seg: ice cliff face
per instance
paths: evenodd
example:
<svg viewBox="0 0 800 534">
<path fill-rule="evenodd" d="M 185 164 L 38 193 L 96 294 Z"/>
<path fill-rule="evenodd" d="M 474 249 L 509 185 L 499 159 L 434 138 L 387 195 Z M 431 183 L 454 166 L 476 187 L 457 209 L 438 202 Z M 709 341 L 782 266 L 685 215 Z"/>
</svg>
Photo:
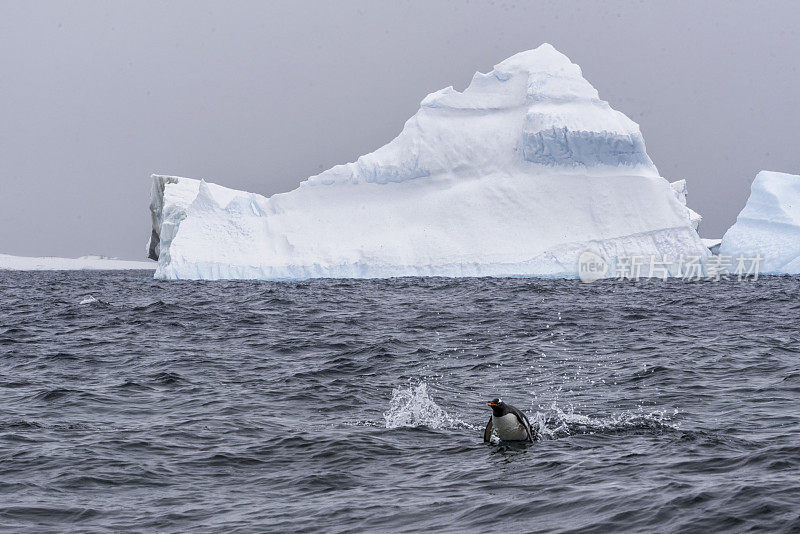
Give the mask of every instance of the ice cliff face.
<svg viewBox="0 0 800 534">
<path fill-rule="evenodd" d="M 702 220 L 702 216 L 698 213 L 687 207 L 688 191 L 686 181 L 687 180 L 683 179 L 670 183 L 676 197 L 683 206 L 684 204 L 686 214 L 693 229 L 697 231 Z"/>
<path fill-rule="evenodd" d="M 498 275 L 575 276 L 578 255 L 589 248 L 612 262 L 621 255 L 709 255 L 698 236 L 683 197 L 662 178 L 648 156 L 637 124 L 605 103 L 568 58 L 547 44 L 508 58 L 487 74 L 476 73 L 468 88 L 460 93 L 449 87 L 427 96 L 397 138 L 374 152 L 310 178 L 293 191 L 268 198 L 183 178 L 154 176 L 151 206 L 153 229 L 148 254 L 159 261 L 156 278 L 235 278 L 292 279 L 313 277 L 460 276 Z"/>
<path fill-rule="evenodd" d="M 766 171 L 761 171 L 757 175 L 751 187 L 751 193 L 745 206 L 738 216 L 736 222 L 725 234 L 719 249 L 719 254 L 735 258 L 741 256 L 750 258 L 761 255 L 760 272 L 778 274 L 800 274 L 800 176 L 796 175 Z"/>
</svg>

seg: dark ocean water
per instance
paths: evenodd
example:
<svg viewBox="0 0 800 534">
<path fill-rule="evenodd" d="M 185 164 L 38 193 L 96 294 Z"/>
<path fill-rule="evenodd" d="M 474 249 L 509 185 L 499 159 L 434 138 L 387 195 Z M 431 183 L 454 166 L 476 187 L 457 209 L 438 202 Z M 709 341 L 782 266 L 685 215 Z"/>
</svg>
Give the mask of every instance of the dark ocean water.
<svg viewBox="0 0 800 534">
<path fill-rule="evenodd" d="M 158 282 L 145 272 L 0 272 L 0 531 L 325 532 L 380 531 L 553 532 L 800 532 L 800 278 L 774 277 L 744 282 L 602 282 L 586 285 L 574 281 L 521 279 L 403 279 L 376 281 L 322 280 L 299 283 L 210 282 Z M 499 395 L 543 424 L 542 439 L 528 446 L 481 443 L 490 412 L 485 401 Z"/>
</svg>

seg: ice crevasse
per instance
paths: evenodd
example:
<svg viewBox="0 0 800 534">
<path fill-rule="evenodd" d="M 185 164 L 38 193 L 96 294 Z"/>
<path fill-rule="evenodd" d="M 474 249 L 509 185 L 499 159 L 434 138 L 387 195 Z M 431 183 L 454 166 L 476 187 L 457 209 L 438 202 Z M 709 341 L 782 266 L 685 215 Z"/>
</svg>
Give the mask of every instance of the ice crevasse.
<svg viewBox="0 0 800 534">
<path fill-rule="evenodd" d="M 671 184 L 660 175 L 648 155 L 637 124 L 608 105 L 582 76 L 580 68 L 547 43 L 517 54 L 496 65 L 490 73 L 477 73 L 463 93 L 449 87 L 428 95 L 397 137 L 375 151 L 311 177 L 291 191 L 266 197 L 188 178 L 154 175 L 151 194 L 152 231 L 147 255 L 158 260 L 156 279 L 301 279 L 319 277 L 470 276 L 517 276 L 576 277 L 578 255 L 589 249 L 613 264 L 622 256 L 709 256 L 695 229 L 700 217 L 685 206 L 686 182 Z"/>
</svg>

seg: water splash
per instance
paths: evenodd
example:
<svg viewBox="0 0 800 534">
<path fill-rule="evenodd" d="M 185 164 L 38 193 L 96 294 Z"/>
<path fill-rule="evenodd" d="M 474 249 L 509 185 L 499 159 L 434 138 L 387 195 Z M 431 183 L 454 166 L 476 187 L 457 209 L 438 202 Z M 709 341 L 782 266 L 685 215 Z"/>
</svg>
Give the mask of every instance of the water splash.
<svg viewBox="0 0 800 534">
<path fill-rule="evenodd" d="M 404 427 L 427 427 L 433 429 L 472 428 L 472 426 L 450 415 L 433 401 L 428 391 L 426 382 L 421 383 L 403 388 L 397 388 L 393 389 L 389 410 L 384 413 L 385 427 L 389 429 Z"/>
<path fill-rule="evenodd" d="M 81 305 L 91 304 L 97 302 L 97 299 L 90 295 L 89 296 L 82 299 L 79 303 Z"/>
<path fill-rule="evenodd" d="M 576 434 L 610 433 L 631 430 L 679 430 L 678 424 L 672 422 L 671 416 L 665 411 L 659 411 L 645 412 L 641 410 L 637 412 L 625 412 L 605 417 L 595 418 L 576 413 L 571 405 L 565 410 L 553 403 L 547 413 L 537 412 L 531 419 L 532 425 L 535 418 L 539 426 L 539 436 L 548 439 L 555 439 Z"/>
</svg>

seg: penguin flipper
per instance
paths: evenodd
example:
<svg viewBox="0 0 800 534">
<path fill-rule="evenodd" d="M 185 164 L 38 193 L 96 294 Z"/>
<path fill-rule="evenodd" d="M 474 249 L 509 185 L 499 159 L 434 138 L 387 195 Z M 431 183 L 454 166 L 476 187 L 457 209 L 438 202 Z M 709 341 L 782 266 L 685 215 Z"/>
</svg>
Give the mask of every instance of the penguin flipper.
<svg viewBox="0 0 800 534">
<path fill-rule="evenodd" d="M 533 434 L 533 430 L 531 425 L 527 417 L 524 413 L 520 412 L 519 411 L 519 415 L 521 415 L 522 421 L 521 421 L 525 427 L 528 435 L 527 439 L 530 443 L 535 441 Z"/>
<path fill-rule="evenodd" d="M 484 435 L 483 439 L 484 443 L 488 443 L 491 441 L 491 437 L 493 429 L 493 419 L 491 416 L 484 431 Z"/>
</svg>

